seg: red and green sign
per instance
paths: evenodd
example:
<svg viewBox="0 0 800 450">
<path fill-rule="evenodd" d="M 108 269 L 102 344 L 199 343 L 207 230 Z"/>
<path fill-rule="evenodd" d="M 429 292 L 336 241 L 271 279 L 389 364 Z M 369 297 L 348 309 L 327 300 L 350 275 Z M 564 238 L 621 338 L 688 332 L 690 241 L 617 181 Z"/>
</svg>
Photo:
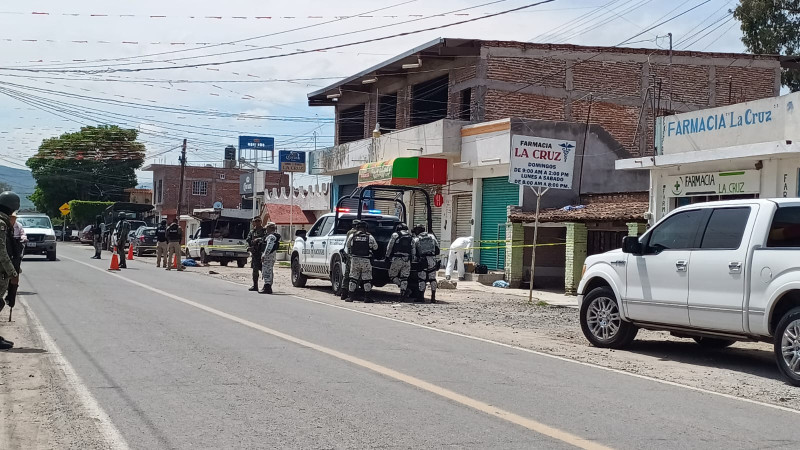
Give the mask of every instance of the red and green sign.
<svg viewBox="0 0 800 450">
<path fill-rule="evenodd" d="M 436 158 L 410 157 L 401 157 L 390 160 L 362 165 L 359 171 L 359 185 L 374 184 L 399 185 L 440 184 L 445 184 L 447 180 L 447 160 Z"/>
</svg>

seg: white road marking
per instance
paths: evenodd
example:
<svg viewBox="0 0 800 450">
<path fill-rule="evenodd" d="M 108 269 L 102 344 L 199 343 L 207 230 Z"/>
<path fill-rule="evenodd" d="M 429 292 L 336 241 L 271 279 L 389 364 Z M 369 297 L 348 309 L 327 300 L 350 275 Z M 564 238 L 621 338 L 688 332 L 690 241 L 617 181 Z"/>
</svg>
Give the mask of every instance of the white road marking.
<svg viewBox="0 0 800 450">
<path fill-rule="evenodd" d="M 372 371 L 386 377 L 394 379 L 500 419 L 513 423 L 535 432 L 574 446 L 583 449 L 604 450 L 610 448 L 591 440 L 588 440 L 564 431 L 502 409 L 486 403 L 378 364 L 275 330 L 222 311 L 125 277 L 117 273 L 111 272 L 84 262 L 61 256 L 64 258 L 117 278 L 139 287 L 182 303 L 284 340 L 313 350 Z"/>
<path fill-rule="evenodd" d="M 54 358 L 57 368 L 63 372 L 67 381 L 90 416 L 96 420 L 96 424 L 107 444 L 110 448 L 120 450 L 128 450 L 129 446 L 109 417 L 80 379 L 74 369 L 64 356 L 53 339 L 45 329 L 25 299 L 25 296 L 20 294 L 19 299 L 24 306 L 24 310 L 29 318 L 34 330 L 39 336 L 48 354 Z"/>
<path fill-rule="evenodd" d="M 800 410 L 741 397 L 670 381 L 660 379 L 645 375 L 632 373 L 621 370 L 538 351 L 501 342 L 428 326 L 355 309 L 295 295 L 287 294 L 286 295 L 305 301 L 328 307 L 349 311 L 355 313 L 403 324 L 441 333 L 495 345 L 527 353 L 593 368 L 657 383 L 738 401 L 800 415 Z M 219 278 L 214 279 L 239 286 L 247 286 L 243 284 Z"/>
</svg>

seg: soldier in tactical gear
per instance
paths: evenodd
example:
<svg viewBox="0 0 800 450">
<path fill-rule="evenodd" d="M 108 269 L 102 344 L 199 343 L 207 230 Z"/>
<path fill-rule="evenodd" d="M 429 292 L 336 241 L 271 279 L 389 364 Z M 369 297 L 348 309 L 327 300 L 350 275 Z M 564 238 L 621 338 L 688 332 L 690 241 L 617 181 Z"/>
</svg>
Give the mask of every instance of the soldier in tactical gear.
<svg viewBox="0 0 800 450">
<path fill-rule="evenodd" d="M 386 257 L 391 261 L 390 266 L 388 271 L 389 279 L 399 287 L 403 296 L 407 296 L 408 284 L 408 280 L 411 270 L 411 262 L 414 258 L 414 252 L 413 237 L 409 231 L 408 226 L 404 223 L 399 223 L 396 228 L 389 241 L 386 252 Z"/>
<path fill-rule="evenodd" d="M 261 257 L 262 267 L 262 277 L 265 283 L 261 291 L 258 291 L 262 294 L 272 294 L 273 274 L 274 265 L 276 261 L 276 253 L 280 244 L 280 235 L 276 232 L 277 228 L 276 224 L 272 222 L 268 222 L 265 227 L 266 235 L 263 253 Z"/>
<path fill-rule="evenodd" d="M 350 270 L 350 258 L 345 248 L 339 250 L 345 265 L 345 268 L 342 280 L 342 284 L 340 287 L 340 295 L 342 300 L 348 301 L 349 295 L 349 291 L 348 287 Z M 351 235 L 355 233 L 358 225 L 361 221 L 354 218 L 351 229 L 346 234 L 345 244 L 350 239 Z"/>
<path fill-rule="evenodd" d="M 157 245 L 156 254 L 157 260 L 156 267 L 162 267 L 161 263 L 162 258 L 164 262 L 163 267 L 167 268 L 169 263 L 168 258 L 167 227 L 167 220 L 163 219 L 160 223 L 156 230 L 156 237 Z"/>
<path fill-rule="evenodd" d="M 102 216 L 97 215 L 95 224 L 91 227 L 93 244 L 95 251 L 95 253 L 92 259 L 101 259 L 102 247 L 102 242 L 103 238 L 102 233 Z"/>
<path fill-rule="evenodd" d="M 16 256 L 16 247 L 10 216 L 20 208 L 20 200 L 18 195 L 10 191 L 0 192 L 0 305 L 0 309 L 6 304 L 2 299 L 8 290 L 10 279 L 17 278 L 19 274 L 13 264 L 13 260 Z M 13 347 L 13 342 L 4 339 L 0 336 L 0 349 L 8 349 Z"/>
<path fill-rule="evenodd" d="M 262 259 L 264 239 L 266 236 L 266 231 L 262 226 L 260 217 L 253 217 L 252 224 L 253 227 L 246 238 L 251 256 L 251 263 L 253 284 L 249 289 L 249 291 L 258 291 L 258 283 L 259 275 L 262 270 Z"/>
<path fill-rule="evenodd" d="M 119 256 L 119 268 L 127 268 L 126 261 L 125 248 L 130 230 L 130 225 L 126 218 L 125 213 L 121 212 L 118 215 L 118 221 L 116 225 L 116 229 L 117 233 L 116 238 L 116 249 Z"/>
<path fill-rule="evenodd" d="M 167 253 L 166 270 L 172 270 L 173 262 L 181 253 L 182 231 L 178 223 L 177 219 L 175 219 L 166 230 L 167 246 Z M 177 270 L 182 272 L 184 268 L 180 261 L 177 264 Z"/>
<path fill-rule="evenodd" d="M 427 232 L 424 225 L 419 224 L 414 227 L 413 232 L 415 236 L 414 245 L 414 249 L 417 259 L 420 264 L 418 275 L 419 283 L 419 288 L 417 301 L 424 301 L 424 294 L 426 285 L 429 281 L 431 288 L 431 302 L 435 302 L 435 295 L 437 287 L 436 272 L 439 268 L 439 263 L 436 258 L 440 253 L 440 249 L 439 244 L 434 235 Z"/>
<path fill-rule="evenodd" d="M 346 301 L 352 301 L 356 289 L 357 289 L 359 282 L 363 282 L 364 296 L 364 303 L 371 303 L 372 301 L 369 296 L 372 286 L 372 260 L 373 252 L 379 248 L 376 239 L 367 231 L 367 224 L 362 221 L 356 225 L 356 232 L 351 235 L 346 242 L 345 246 L 350 259 L 349 290 L 349 299 Z"/>
</svg>

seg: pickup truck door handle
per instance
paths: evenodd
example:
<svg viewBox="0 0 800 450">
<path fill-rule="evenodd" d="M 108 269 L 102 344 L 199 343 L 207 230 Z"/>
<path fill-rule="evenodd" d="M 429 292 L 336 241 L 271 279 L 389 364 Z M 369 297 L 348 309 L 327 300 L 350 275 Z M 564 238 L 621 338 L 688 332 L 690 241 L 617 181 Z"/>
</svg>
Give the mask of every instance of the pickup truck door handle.
<svg viewBox="0 0 800 450">
<path fill-rule="evenodd" d="M 686 260 L 679 260 L 677 261 L 676 262 L 676 268 L 678 272 L 683 272 L 687 271 L 687 264 L 688 264 Z"/>
<path fill-rule="evenodd" d="M 741 273 L 742 271 L 742 263 L 740 262 L 730 262 L 728 266 L 729 268 L 729 272 L 733 274 Z"/>
<path fill-rule="evenodd" d="M 324 246 L 326 246 L 326 242 L 324 240 L 321 244 Z"/>
</svg>

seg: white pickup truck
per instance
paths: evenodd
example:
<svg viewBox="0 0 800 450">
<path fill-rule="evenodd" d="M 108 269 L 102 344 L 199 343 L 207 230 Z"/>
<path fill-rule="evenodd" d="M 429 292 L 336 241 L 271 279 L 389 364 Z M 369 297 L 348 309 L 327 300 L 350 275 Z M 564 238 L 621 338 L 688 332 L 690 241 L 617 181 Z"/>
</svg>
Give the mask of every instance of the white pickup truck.
<svg viewBox="0 0 800 450">
<path fill-rule="evenodd" d="M 622 249 L 588 257 L 579 287 L 580 321 L 584 335 L 595 347 L 622 348 L 633 341 L 639 328 L 670 331 L 675 336 L 693 338 L 702 346 L 723 348 L 738 340 L 772 341 L 778 366 L 793 385 L 800 386 L 800 199 L 763 199 L 714 202 L 691 205 L 674 210 L 639 238 L 625 237 Z"/>
<path fill-rule="evenodd" d="M 296 237 L 291 256 L 291 277 L 294 287 L 304 287 L 308 278 L 329 279 L 335 294 L 339 295 L 343 282 L 344 266 L 340 252 L 344 248 L 347 231 L 351 229 L 356 215 L 350 213 L 340 214 L 337 221 L 336 214 L 331 213 L 321 216 L 309 231 Z M 375 214 L 362 214 L 361 220 L 367 223 L 368 231 L 378 240 L 379 248 L 374 254 L 373 273 L 373 286 L 380 287 L 388 283 L 388 262 L 383 261 L 384 255 L 389 239 L 400 219 L 394 216 Z"/>
</svg>

